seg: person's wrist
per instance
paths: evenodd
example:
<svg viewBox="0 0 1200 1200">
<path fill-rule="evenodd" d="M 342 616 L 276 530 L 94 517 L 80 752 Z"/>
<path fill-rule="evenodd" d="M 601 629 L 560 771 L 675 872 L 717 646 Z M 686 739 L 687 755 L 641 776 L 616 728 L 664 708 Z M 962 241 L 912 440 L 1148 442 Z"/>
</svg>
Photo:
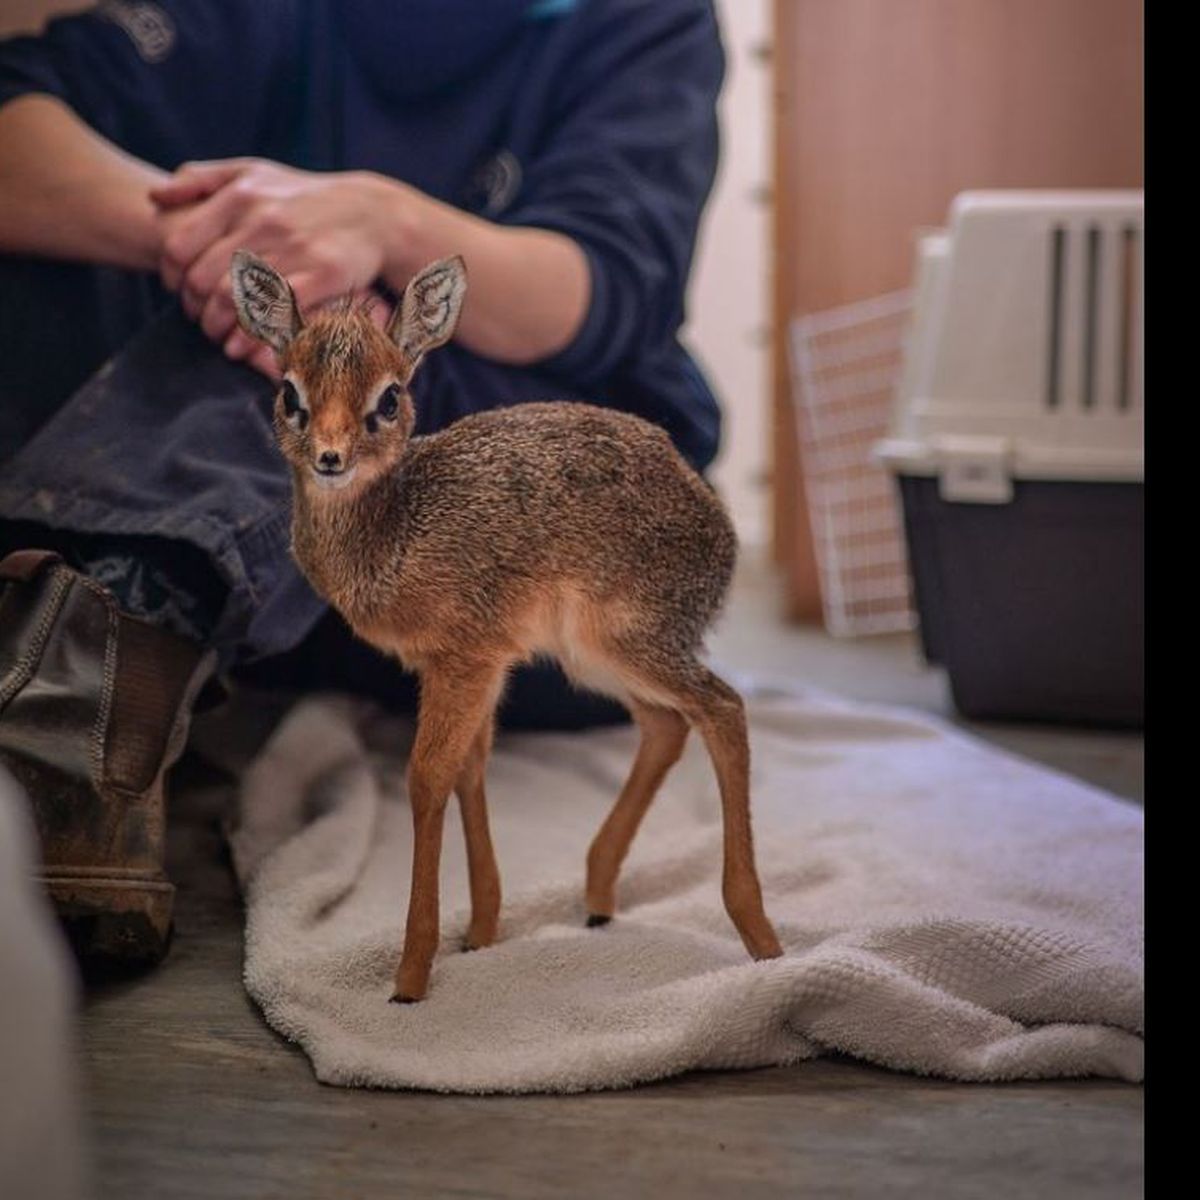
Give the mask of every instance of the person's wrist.
<svg viewBox="0 0 1200 1200">
<path fill-rule="evenodd" d="M 362 184 L 370 215 L 369 219 L 382 253 L 382 277 L 392 285 L 402 287 L 427 261 L 424 250 L 432 207 L 436 202 L 404 182 L 370 172 L 364 173 Z"/>
<path fill-rule="evenodd" d="M 129 259 L 129 265 L 138 270 L 158 272 L 163 257 L 166 228 L 160 212 L 149 196 L 148 189 L 138 187 L 132 200 L 122 232 L 126 240 L 125 254 Z"/>
</svg>

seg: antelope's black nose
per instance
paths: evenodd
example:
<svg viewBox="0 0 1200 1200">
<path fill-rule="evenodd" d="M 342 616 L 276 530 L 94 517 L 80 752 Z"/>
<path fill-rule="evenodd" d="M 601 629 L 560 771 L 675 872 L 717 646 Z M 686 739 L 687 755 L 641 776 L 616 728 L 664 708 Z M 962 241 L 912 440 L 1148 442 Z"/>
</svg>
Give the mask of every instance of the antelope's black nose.
<svg viewBox="0 0 1200 1200">
<path fill-rule="evenodd" d="M 317 461 L 317 470 L 323 474 L 338 474 L 343 470 L 343 464 L 341 456 L 337 451 L 327 450 L 320 454 Z"/>
</svg>

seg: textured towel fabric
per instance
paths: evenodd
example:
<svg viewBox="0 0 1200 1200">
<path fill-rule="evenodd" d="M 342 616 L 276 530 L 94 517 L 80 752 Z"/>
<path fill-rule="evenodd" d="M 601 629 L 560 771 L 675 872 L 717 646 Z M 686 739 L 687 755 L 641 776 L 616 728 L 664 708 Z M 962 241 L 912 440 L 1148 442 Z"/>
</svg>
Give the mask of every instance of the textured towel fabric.
<svg viewBox="0 0 1200 1200">
<path fill-rule="evenodd" d="M 767 907 L 786 950 L 783 959 L 757 964 L 747 957 L 721 905 L 719 803 L 711 769 L 696 736 L 648 816 L 621 878 L 618 919 L 603 929 L 585 929 L 582 890 L 585 853 L 633 758 L 634 730 L 503 736 L 490 763 L 488 786 L 494 838 L 506 890 L 499 943 L 474 954 L 459 952 L 468 917 L 465 857 L 456 807 L 449 810 L 443 859 L 442 942 L 427 1000 L 414 1006 L 388 1004 L 407 900 L 412 833 L 402 778 L 406 728 L 360 717 L 348 703 L 316 698 L 294 708 L 244 775 L 239 828 L 230 837 L 247 904 L 245 983 L 273 1027 L 305 1048 L 322 1082 L 462 1092 L 576 1091 L 624 1086 L 698 1068 L 741 1068 L 791 1063 L 836 1050 L 895 1069 L 979 1081 L 1095 1075 L 1142 1079 L 1142 814 L 1098 790 L 996 751 L 922 715 L 778 693 L 750 700 L 756 842 Z"/>
</svg>

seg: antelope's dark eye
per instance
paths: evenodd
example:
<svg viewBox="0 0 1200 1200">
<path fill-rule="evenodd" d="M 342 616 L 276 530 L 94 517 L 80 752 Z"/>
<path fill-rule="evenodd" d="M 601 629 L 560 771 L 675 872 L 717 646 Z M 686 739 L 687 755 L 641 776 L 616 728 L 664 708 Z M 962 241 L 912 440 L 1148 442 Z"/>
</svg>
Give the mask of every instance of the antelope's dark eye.
<svg viewBox="0 0 1200 1200">
<path fill-rule="evenodd" d="M 281 396 L 284 415 L 287 420 L 302 429 L 307 425 L 308 414 L 301 404 L 297 389 L 291 381 L 285 380 L 282 385 Z"/>
<path fill-rule="evenodd" d="M 392 383 L 382 394 L 376 406 L 376 413 L 382 419 L 390 421 L 396 418 L 399 406 L 399 386 Z"/>
</svg>

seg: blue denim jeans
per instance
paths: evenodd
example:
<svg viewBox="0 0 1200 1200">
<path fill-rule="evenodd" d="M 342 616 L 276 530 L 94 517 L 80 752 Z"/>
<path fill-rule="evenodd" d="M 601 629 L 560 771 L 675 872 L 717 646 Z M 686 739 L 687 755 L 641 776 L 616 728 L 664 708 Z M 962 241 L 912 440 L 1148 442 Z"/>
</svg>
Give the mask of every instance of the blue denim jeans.
<svg viewBox="0 0 1200 1200">
<path fill-rule="evenodd" d="M 47 540 L 106 539 L 137 557 L 139 547 L 178 547 L 178 557 L 205 561 L 223 595 L 204 634 L 227 671 L 303 686 L 352 687 L 401 708 L 412 703 L 413 685 L 394 664 L 354 638 L 303 578 L 289 552 L 291 476 L 277 449 L 270 421 L 273 387 L 261 375 L 226 359 L 173 304 L 150 323 L 82 387 L 0 469 L 0 530 L 45 529 Z M 529 400 L 573 397 L 539 372 L 499 367 L 448 346 L 428 359 L 414 384 L 419 432 L 429 432 L 474 409 Z M 505 715 L 509 725 L 574 727 L 620 719 L 622 710 L 609 701 L 573 692 L 556 668 L 535 667 L 516 672 Z"/>
</svg>

